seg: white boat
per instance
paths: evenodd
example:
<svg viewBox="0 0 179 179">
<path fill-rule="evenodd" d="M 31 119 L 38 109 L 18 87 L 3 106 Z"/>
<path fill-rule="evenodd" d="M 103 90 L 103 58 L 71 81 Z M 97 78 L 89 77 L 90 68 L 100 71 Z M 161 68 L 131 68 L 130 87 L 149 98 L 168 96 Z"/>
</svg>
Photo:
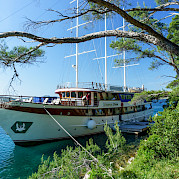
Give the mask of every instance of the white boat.
<svg viewBox="0 0 179 179">
<path fill-rule="evenodd" d="M 56 123 L 48 113 L 50 113 L 57 121 L 60 124 L 73 136 L 84 136 L 103 132 L 104 126 L 106 123 L 113 128 L 116 120 L 119 123 L 129 121 L 140 121 L 147 120 L 152 115 L 153 111 L 151 108 L 145 108 L 146 102 L 142 101 L 135 105 L 129 104 L 129 102 L 135 93 L 117 91 L 107 91 L 103 89 L 103 85 L 91 83 L 91 87 L 85 88 L 67 87 L 59 88 L 55 91 L 60 97 L 31 97 L 27 98 L 23 97 L 1 96 L 1 98 L 6 99 L 6 101 L 2 100 L 0 106 L 0 125 L 17 145 L 26 145 L 39 144 L 40 142 L 44 142 L 68 138 L 69 137 Z M 88 100 L 83 98 L 88 95 Z"/>
<path fill-rule="evenodd" d="M 107 72 L 105 74 L 105 84 L 91 83 L 82 84 L 78 82 L 78 44 L 76 44 L 76 65 L 74 65 L 76 72 L 76 84 L 70 86 L 70 84 L 61 85 L 55 92 L 59 97 L 28 97 L 0 96 L 0 125 L 17 145 L 28 145 L 37 144 L 44 142 L 69 138 L 69 136 L 57 123 L 64 127 L 64 129 L 74 137 L 94 134 L 104 132 L 104 126 L 107 122 L 109 126 L 113 127 L 116 121 L 119 123 L 131 121 L 140 121 L 147 120 L 152 115 L 153 111 L 151 108 L 146 108 L 146 102 L 142 101 L 134 105 L 129 103 L 134 95 L 134 91 L 129 93 L 124 79 L 124 89 L 113 86 L 108 88 L 107 81 Z M 105 71 L 107 71 L 107 65 L 106 61 L 107 57 L 106 48 L 106 37 L 105 39 Z M 76 28 L 78 33 L 78 17 Z M 125 62 L 124 64 L 124 72 L 125 70 Z M 77 1 L 77 7 L 78 5 L 78 0 Z"/>
</svg>

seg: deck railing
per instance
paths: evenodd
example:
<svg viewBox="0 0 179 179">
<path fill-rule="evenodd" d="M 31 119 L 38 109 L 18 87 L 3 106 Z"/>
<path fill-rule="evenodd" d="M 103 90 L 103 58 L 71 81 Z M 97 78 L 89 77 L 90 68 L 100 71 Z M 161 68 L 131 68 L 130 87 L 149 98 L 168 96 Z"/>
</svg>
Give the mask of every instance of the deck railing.
<svg viewBox="0 0 179 179">
<path fill-rule="evenodd" d="M 105 90 L 105 84 L 101 83 L 89 82 L 79 82 L 78 84 L 78 88 L 83 88 L 92 89 Z M 68 82 L 61 84 L 57 86 L 57 89 L 70 88 L 76 88 L 76 83 L 71 82 Z M 107 90 L 108 90 L 110 86 L 108 85 L 106 86 Z"/>
<path fill-rule="evenodd" d="M 109 84 L 105 86 L 105 84 L 104 83 L 88 82 L 79 82 L 78 84 L 78 88 L 96 89 L 99 90 L 115 91 L 124 91 L 124 86 L 117 86 L 111 85 Z M 72 82 L 68 82 L 61 84 L 57 86 L 57 89 L 72 88 L 76 88 L 76 83 Z M 145 88 L 143 89 L 139 87 L 129 87 L 129 86 L 125 88 L 125 91 L 132 92 L 140 92 L 146 90 L 144 91 L 148 90 Z"/>
<path fill-rule="evenodd" d="M 65 98 L 61 99 L 56 97 L 43 97 L 25 96 L 18 96 L 4 95 L 0 95 L 0 107 L 2 107 L 10 102 L 14 101 L 21 102 L 29 103 L 42 104 L 52 104 L 56 105 L 71 106 L 91 106 L 92 102 L 91 100 L 84 100 L 81 98 Z M 95 100 L 93 104 L 93 106 L 98 106 L 99 102 L 100 101 Z"/>
</svg>

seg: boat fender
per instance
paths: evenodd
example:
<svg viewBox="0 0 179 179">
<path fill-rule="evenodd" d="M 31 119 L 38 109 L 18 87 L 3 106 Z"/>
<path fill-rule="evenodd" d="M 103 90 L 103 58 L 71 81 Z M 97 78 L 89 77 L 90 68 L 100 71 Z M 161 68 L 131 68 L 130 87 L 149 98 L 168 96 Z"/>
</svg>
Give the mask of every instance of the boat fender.
<svg viewBox="0 0 179 179">
<path fill-rule="evenodd" d="M 90 119 L 87 123 L 87 127 L 92 130 L 92 129 L 96 128 L 96 122 L 94 120 Z"/>
</svg>

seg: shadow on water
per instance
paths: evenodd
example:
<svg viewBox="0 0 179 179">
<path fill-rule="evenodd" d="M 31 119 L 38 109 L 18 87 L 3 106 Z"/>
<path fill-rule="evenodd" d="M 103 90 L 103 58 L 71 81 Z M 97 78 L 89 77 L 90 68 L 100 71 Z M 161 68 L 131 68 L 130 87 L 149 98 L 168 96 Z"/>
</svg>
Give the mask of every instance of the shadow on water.
<svg viewBox="0 0 179 179">
<path fill-rule="evenodd" d="M 45 160 L 49 155 L 52 159 L 54 151 L 58 153 L 56 154 L 60 154 L 62 149 L 64 149 L 68 146 L 75 146 L 74 142 L 71 140 L 64 140 L 56 142 L 44 144 L 36 146 L 30 147 L 25 147 L 15 146 L 13 142 L 10 138 L 0 126 L 0 178 L 3 179 L 12 179 L 19 178 L 24 179 L 31 175 L 32 173 L 37 171 L 38 167 L 39 163 L 40 165 L 42 155 L 44 155 Z M 105 148 L 105 144 L 107 139 L 106 135 L 103 133 L 99 134 L 96 134 L 96 135 L 80 137 L 76 138 L 83 146 L 85 146 L 87 141 L 91 138 L 93 138 L 93 141 L 103 149 Z M 135 135 L 123 134 L 126 139 L 127 143 L 134 142 L 134 141 L 138 143 L 144 137 L 140 136 L 136 137 Z M 163 110 L 162 106 L 161 102 L 160 104 L 153 104 L 154 114 L 159 111 Z"/>
</svg>

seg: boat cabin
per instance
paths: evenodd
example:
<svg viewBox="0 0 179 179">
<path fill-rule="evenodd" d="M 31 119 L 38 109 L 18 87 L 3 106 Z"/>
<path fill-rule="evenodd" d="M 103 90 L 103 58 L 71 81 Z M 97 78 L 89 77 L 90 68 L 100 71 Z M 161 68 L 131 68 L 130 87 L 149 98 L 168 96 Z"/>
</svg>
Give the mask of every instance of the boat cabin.
<svg viewBox="0 0 179 179">
<path fill-rule="evenodd" d="M 62 89 L 57 89 L 55 92 L 57 95 L 58 93 L 61 100 L 61 104 L 63 105 L 78 106 L 82 106 L 89 105 L 93 106 L 97 105 L 99 100 L 100 100 L 100 93 L 102 93 L 101 91 L 93 90 L 94 89 L 77 88 L 66 88 Z"/>
<path fill-rule="evenodd" d="M 63 105 L 76 106 L 87 106 L 85 105 L 92 106 L 97 106 L 103 103 L 105 102 L 103 101 L 113 101 L 113 103 L 115 99 L 115 101 L 126 102 L 131 101 L 132 97 L 133 99 L 133 94 L 131 93 L 117 92 L 98 90 L 94 89 L 80 88 L 64 88 L 60 89 L 57 89 L 55 92 L 57 95 L 58 93 L 61 100 L 61 104 Z"/>
</svg>

